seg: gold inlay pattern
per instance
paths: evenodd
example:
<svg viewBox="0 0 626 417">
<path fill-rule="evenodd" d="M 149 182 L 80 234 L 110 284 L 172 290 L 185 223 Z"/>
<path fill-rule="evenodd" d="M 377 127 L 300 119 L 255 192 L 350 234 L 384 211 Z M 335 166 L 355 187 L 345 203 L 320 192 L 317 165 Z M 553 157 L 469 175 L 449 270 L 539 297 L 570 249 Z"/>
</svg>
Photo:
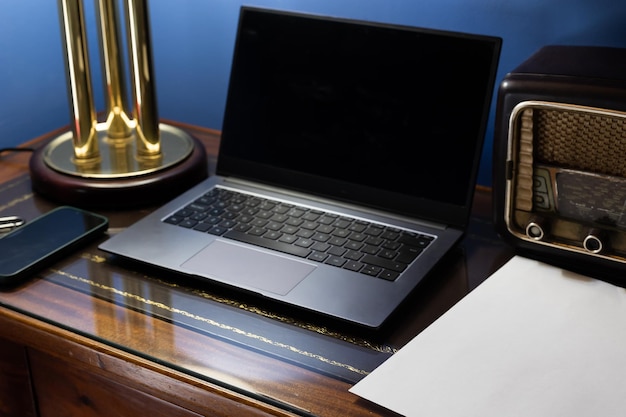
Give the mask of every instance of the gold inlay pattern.
<svg viewBox="0 0 626 417">
<path fill-rule="evenodd" d="M 2 184 L 2 187 L 0 187 L 0 192 L 4 192 L 5 191 L 16 187 L 20 185 L 29 180 L 29 176 L 25 176 L 16 180 L 8 183 Z M 29 195 L 32 196 L 32 194 Z"/>
<path fill-rule="evenodd" d="M 238 301 L 216 296 L 197 289 L 184 288 L 186 290 L 199 297 L 243 310 L 268 318 L 275 320 L 326 336 L 333 338 L 378 352 L 388 354 L 394 354 L 398 350 L 386 345 L 378 345 L 362 338 L 350 337 L 340 333 L 332 331 L 325 327 L 304 322 L 263 310 L 255 306 L 252 306 Z M 92 262 L 101 263 L 106 262 L 106 258 L 96 254 L 83 253 L 81 257 Z M 171 288 L 182 288 L 182 287 L 172 282 L 165 281 L 151 277 L 149 278 Z"/>
<path fill-rule="evenodd" d="M 172 314 L 175 314 L 201 322 L 222 330 L 234 333 L 241 336 L 312 359 L 335 367 L 339 367 L 361 375 L 366 375 L 370 372 L 355 367 L 291 345 L 223 323 L 218 322 L 212 319 L 156 301 L 148 299 L 143 296 L 102 284 L 87 278 L 82 277 L 57 269 L 49 269 L 54 273 L 88 285 L 94 288 L 141 303 L 147 306 L 155 307 Z M 192 293 L 207 299 L 232 306 L 283 322 L 297 325 L 302 328 L 308 329 L 318 333 L 333 337 L 383 353 L 396 353 L 393 348 L 385 346 L 376 346 L 366 341 L 344 337 L 334 332 L 329 331 L 322 327 L 298 323 L 291 319 L 275 315 L 259 309 L 231 300 L 216 297 L 195 289 Z M 101 263 L 107 261 L 103 256 L 85 253 L 81 257 L 89 262 Z M 178 287 L 178 285 L 159 280 L 159 282 L 172 288 Z"/>
<path fill-rule="evenodd" d="M 12 200 L 6 204 L 0 206 L 0 211 L 10 208 L 32 198 L 33 194 L 31 192 L 30 194 L 26 194 L 16 198 Z"/>
</svg>

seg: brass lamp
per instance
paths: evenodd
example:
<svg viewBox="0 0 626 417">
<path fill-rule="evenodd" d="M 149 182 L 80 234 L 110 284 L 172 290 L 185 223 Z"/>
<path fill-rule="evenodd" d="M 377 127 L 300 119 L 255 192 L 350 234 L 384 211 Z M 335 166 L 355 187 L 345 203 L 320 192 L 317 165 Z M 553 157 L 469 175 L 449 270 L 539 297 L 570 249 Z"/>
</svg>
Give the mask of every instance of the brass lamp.
<svg viewBox="0 0 626 417">
<path fill-rule="evenodd" d="M 33 189 L 51 199 L 62 203 L 105 208 L 122 208 L 160 203 L 208 176 L 207 160 L 204 148 L 197 140 L 179 128 L 159 122 L 154 81 L 147 0 L 124 0 L 129 70 L 125 71 L 122 56 L 122 41 L 117 0 L 97 0 L 101 57 L 105 82 L 106 111 L 102 121 L 98 121 L 93 98 L 82 0 L 58 0 L 66 67 L 71 121 L 71 129 L 55 138 L 34 153 L 30 165 Z M 128 111 L 125 73 L 130 73 L 133 104 L 132 111 Z"/>
</svg>

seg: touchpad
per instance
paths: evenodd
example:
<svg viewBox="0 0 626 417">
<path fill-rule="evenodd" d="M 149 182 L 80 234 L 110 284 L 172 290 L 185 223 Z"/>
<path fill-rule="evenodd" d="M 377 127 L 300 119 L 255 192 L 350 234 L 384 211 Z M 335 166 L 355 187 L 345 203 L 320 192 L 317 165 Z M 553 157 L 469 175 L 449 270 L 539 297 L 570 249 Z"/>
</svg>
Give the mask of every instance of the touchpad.
<svg viewBox="0 0 626 417">
<path fill-rule="evenodd" d="M 317 267 L 313 264 L 288 258 L 279 254 L 273 254 L 221 240 L 216 240 L 182 264 L 184 268 L 195 274 L 218 280 L 235 286 L 240 285 L 246 287 L 251 287 L 281 295 L 285 295 Z"/>
</svg>

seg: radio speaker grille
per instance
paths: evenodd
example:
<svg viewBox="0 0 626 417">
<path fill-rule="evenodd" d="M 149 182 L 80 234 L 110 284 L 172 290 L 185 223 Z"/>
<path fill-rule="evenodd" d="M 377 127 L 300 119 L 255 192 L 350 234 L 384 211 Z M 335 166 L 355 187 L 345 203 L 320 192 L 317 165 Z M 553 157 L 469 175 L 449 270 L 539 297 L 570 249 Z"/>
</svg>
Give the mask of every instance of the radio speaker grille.
<svg viewBox="0 0 626 417">
<path fill-rule="evenodd" d="M 545 109 L 534 109 L 534 116 L 535 156 L 538 161 L 553 165 L 601 174 L 626 177 L 626 118 L 581 110 Z"/>
</svg>

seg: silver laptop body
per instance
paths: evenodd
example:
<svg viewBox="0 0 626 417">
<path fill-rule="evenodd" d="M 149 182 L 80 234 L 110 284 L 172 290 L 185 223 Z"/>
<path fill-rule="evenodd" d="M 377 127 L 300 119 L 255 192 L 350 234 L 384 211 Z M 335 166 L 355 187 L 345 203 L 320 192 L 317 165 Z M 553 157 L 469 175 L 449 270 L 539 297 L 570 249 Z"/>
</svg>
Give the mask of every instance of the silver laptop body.
<svg viewBox="0 0 626 417">
<path fill-rule="evenodd" d="M 99 246 L 104 251 L 256 295 L 314 313 L 369 328 L 378 328 L 462 237 L 468 220 L 500 48 L 499 38 L 363 22 L 286 12 L 243 7 L 238 28 L 216 174 L 181 195 Z M 265 230 L 267 223 L 229 212 L 231 219 L 205 224 L 220 211 L 209 204 L 223 204 L 223 211 L 234 211 L 231 203 L 215 203 L 216 188 L 241 206 L 260 205 L 282 213 L 261 210 L 273 228 Z M 388 248 L 401 246 L 415 255 L 406 265 L 396 262 Z M 254 220 L 256 236 L 248 240 L 238 219 Z M 301 244 L 294 251 L 283 245 L 277 251 L 267 239 Z M 412 237 L 426 239 L 425 247 L 414 251 Z M 377 251 L 370 245 L 383 237 L 389 237 Z M 336 225 L 350 222 L 352 230 L 340 232 Z M 359 257 L 358 246 L 372 252 Z M 328 246 L 334 248 L 332 254 L 319 252 Z M 304 219 L 304 225 L 292 219 L 296 214 Z M 344 253 L 329 242 L 343 244 Z M 326 222 L 322 225 L 312 224 L 318 218 Z"/>
</svg>

